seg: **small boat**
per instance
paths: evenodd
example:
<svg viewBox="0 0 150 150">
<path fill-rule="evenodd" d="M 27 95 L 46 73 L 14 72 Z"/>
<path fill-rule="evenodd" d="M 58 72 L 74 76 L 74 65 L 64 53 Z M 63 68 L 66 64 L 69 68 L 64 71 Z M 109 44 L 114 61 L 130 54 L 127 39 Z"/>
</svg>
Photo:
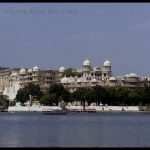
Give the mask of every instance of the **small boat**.
<svg viewBox="0 0 150 150">
<path fill-rule="evenodd" d="M 1 112 L 8 112 L 8 109 L 1 108 L 0 111 Z"/>
<path fill-rule="evenodd" d="M 63 110 L 61 107 L 57 106 L 43 106 L 42 111 L 43 114 L 54 115 L 64 115 L 68 113 L 68 111 L 67 110 Z"/>
<path fill-rule="evenodd" d="M 8 112 L 8 110 L 6 109 L 4 110 L 0 111 L 2 112 Z"/>
<path fill-rule="evenodd" d="M 50 115 L 65 115 L 69 112 L 68 111 L 58 110 L 53 110 L 49 111 L 42 111 L 43 114 Z"/>
</svg>

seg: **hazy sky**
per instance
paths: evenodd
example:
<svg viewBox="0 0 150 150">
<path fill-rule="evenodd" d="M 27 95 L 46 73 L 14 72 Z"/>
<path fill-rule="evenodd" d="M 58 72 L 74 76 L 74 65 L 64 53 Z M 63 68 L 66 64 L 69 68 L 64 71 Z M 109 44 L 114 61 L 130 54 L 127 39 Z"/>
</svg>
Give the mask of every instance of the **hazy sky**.
<svg viewBox="0 0 150 150">
<path fill-rule="evenodd" d="M 108 58 L 112 64 L 112 70 L 114 75 L 124 75 L 127 73 L 135 72 L 139 75 L 146 76 L 150 76 L 150 3 L 99 3 L 32 3 L 18 3 L 10 4 L 0 3 L 0 66 L 15 67 L 25 67 L 29 68 L 36 65 L 43 69 L 57 69 L 61 66 L 67 67 L 81 68 L 84 60 L 87 58 L 92 61 L 92 66 L 102 66 L 104 61 Z M 73 12 L 68 13 L 69 10 Z"/>
</svg>

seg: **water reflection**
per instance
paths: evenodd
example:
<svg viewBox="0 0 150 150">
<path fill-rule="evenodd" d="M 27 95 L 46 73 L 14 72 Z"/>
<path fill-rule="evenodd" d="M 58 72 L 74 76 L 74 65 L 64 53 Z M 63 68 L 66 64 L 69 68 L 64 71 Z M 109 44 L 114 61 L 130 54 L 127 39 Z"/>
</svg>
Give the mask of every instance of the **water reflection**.
<svg viewBox="0 0 150 150">
<path fill-rule="evenodd" d="M 44 115 L 41 113 L 0 113 L 0 136 L 1 134 L 0 143 L 0 147 L 144 147 L 150 147 L 150 119 L 149 121 L 150 114 L 134 113 L 97 113 L 89 114 L 91 113 L 84 114 L 76 113 L 72 113 L 65 115 L 60 115 L 55 116 L 49 115 Z"/>
</svg>

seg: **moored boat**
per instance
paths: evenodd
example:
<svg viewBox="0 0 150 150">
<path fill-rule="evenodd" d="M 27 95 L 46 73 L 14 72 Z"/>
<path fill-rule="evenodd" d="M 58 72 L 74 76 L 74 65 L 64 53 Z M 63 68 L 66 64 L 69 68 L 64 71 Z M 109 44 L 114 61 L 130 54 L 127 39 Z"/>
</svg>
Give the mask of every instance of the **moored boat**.
<svg viewBox="0 0 150 150">
<path fill-rule="evenodd" d="M 68 111 L 64 110 L 59 107 L 44 107 L 42 110 L 43 115 L 44 114 L 55 115 L 64 115 L 68 113 Z"/>
</svg>

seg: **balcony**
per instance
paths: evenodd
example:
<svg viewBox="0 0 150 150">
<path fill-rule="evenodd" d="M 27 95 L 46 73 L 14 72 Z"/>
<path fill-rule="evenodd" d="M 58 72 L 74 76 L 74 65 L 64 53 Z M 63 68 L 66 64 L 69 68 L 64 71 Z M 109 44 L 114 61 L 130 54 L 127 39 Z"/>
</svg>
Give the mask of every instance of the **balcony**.
<svg viewBox="0 0 150 150">
<path fill-rule="evenodd" d="M 31 81 L 38 81 L 38 79 L 34 79 Z"/>
<path fill-rule="evenodd" d="M 32 77 L 39 76 L 39 75 L 34 73 L 33 75 L 32 73 Z"/>
</svg>

